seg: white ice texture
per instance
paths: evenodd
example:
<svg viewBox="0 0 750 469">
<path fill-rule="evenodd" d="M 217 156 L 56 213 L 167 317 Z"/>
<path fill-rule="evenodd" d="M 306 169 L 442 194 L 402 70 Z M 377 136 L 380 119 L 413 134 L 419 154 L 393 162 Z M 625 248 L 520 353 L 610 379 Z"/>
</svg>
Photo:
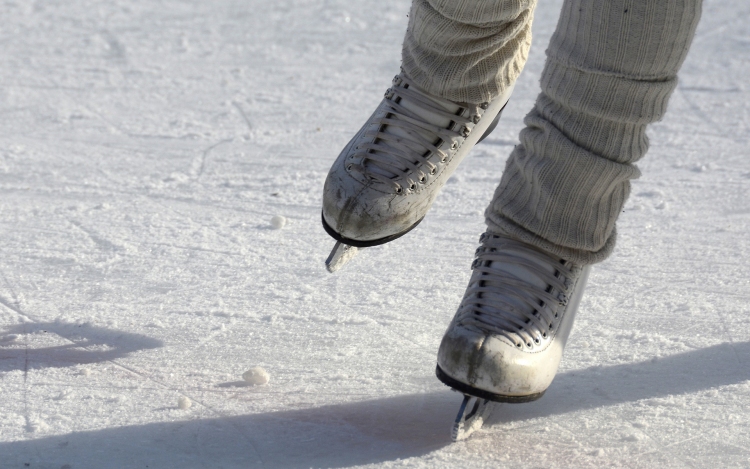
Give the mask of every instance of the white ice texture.
<svg viewBox="0 0 750 469">
<path fill-rule="evenodd" d="M 111 0 L 7 1 L 1 3 L 0 58 L 0 462 L 2 468 L 217 468 L 360 467 L 473 468 L 709 468 L 750 466 L 750 209 L 750 85 L 750 1 L 705 0 L 702 19 L 665 119 L 649 128 L 650 148 L 617 226 L 619 244 L 610 260 L 595 266 L 559 374 L 544 397 L 532 404 L 498 406 L 483 429 L 462 443 L 450 444 L 450 429 L 462 397 L 434 379 L 435 352 L 468 282 L 472 257 L 484 225 L 482 215 L 537 94 L 546 46 L 555 26 L 562 0 L 550 0 L 537 8 L 531 55 L 496 131 L 470 153 L 418 229 L 391 243 L 366 249 L 341 271 L 330 275 L 322 264 L 335 243 L 320 226 L 322 186 L 332 161 L 376 107 L 398 69 L 410 1 Z M 273 373 L 273 386 L 250 386 L 237 375 L 257 363 Z M 269 223 L 276 214 L 295 221 L 275 231 Z M 178 395 L 191 400 L 191 411 L 179 410 Z"/>
</svg>

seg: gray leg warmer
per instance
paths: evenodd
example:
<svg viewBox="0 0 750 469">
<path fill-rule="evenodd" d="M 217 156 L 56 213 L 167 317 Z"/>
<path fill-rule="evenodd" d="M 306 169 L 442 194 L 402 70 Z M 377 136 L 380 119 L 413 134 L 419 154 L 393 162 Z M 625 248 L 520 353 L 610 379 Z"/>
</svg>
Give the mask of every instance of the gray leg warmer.
<svg viewBox="0 0 750 469">
<path fill-rule="evenodd" d="M 402 56 L 402 66 L 407 75 L 423 88 L 431 93 L 456 102 L 477 103 L 486 102 L 499 95 L 516 80 L 526 62 L 531 41 L 531 23 L 536 0 L 413 0 L 408 28 L 404 42 Z"/>
<path fill-rule="evenodd" d="M 548 58 L 541 80 L 542 91 L 532 111 L 527 115 L 518 145 L 509 158 L 500 184 L 485 215 L 490 232 L 506 234 L 583 265 L 598 262 L 610 255 L 616 239 L 615 223 L 630 192 L 630 180 L 640 176 L 635 164 L 647 151 L 646 125 L 663 118 L 669 97 L 676 86 L 676 74 L 685 58 L 700 16 L 701 0 L 566 0 L 547 53 Z M 536 0 L 414 0 L 403 50 L 403 66 L 406 73 L 426 90 L 454 101 L 479 103 L 491 99 L 516 80 L 526 60 L 530 41 L 530 27 Z"/>
<path fill-rule="evenodd" d="M 644 156 L 648 148 L 647 125 L 662 118 L 666 111 L 668 99 L 677 84 L 676 74 L 685 58 L 700 15 L 701 0 L 566 0 L 548 51 L 548 57 L 541 81 L 542 91 L 535 106 L 525 119 L 526 127 L 520 134 L 521 142 L 510 156 L 500 184 L 485 215 L 490 231 L 508 234 L 578 263 L 589 264 L 601 261 L 611 253 L 616 239 L 615 222 L 629 194 L 631 181 L 640 174 L 634 163 Z"/>
</svg>

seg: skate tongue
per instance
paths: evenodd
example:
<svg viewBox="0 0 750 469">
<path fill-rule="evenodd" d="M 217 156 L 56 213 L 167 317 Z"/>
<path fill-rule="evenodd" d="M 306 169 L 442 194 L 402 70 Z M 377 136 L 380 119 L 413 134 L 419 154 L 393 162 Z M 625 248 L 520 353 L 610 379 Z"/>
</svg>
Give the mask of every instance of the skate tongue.
<svg viewBox="0 0 750 469">
<path fill-rule="evenodd" d="M 499 272 L 503 272 L 524 282 L 534 286 L 542 290 L 546 290 L 549 284 L 531 269 L 530 264 L 554 276 L 556 270 L 551 264 L 540 261 L 538 256 L 533 256 L 524 252 L 514 252 L 513 256 L 524 261 L 518 263 L 502 262 L 491 262 L 488 267 L 493 270 Z"/>
<path fill-rule="evenodd" d="M 526 264 L 505 262 L 491 262 L 488 268 L 497 273 L 514 278 L 522 282 L 534 287 L 540 291 L 546 291 L 549 287 L 548 283 L 541 278 L 529 268 Z M 515 308 L 528 314 L 533 314 L 535 309 L 528 304 L 515 297 L 508 297 L 499 293 L 504 302 L 513 304 Z M 555 270 L 550 265 L 542 263 L 535 259 L 531 256 L 519 253 L 514 253 L 520 258 L 536 266 L 554 276 Z M 484 296 L 489 299 L 497 295 L 493 293 L 485 293 Z"/>
<path fill-rule="evenodd" d="M 432 96 L 420 88 L 410 83 L 406 83 L 401 87 L 394 87 L 394 94 L 398 94 L 399 90 L 410 90 L 410 92 L 392 99 L 409 113 L 409 118 L 424 122 L 440 128 L 451 128 L 454 122 L 444 114 L 458 114 L 462 107 L 445 99 Z M 386 125 L 379 129 L 381 133 L 394 136 L 394 140 L 375 140 L 383 146 L 402 152 L 405 146 L 412 153 L 423 156 L 430 152 L 412 133 L 416 134 L 433 145 L 439 144 L 441 138 L 428 130 L 407 130 L 396 125 Z M 398 178 L 401 174 L 390 169 L 397 168 L 407 172 L 408 166 L 397 156 L 389 153 L 372 150 L 372 152 L 391 161 L 390 165 L 379 161 L 369 160 L 366 166 L 368 172 L 375 173 L 390 179 Z M 403 114 L 395 109 L 386 116 L 394 120 L 408 121 Z M 413 94 L 417 94 L 424 102 L 408 97 Z M 439 108 L 442 114 L 429 107 Z M 410 163 L 417 164 L 416 158 Z"/>
<path fill-rule="evenodd" d="M 543 335 L 551 318 L 542 319 L 552 313 L 550 307 L 559 303 L 558 294 L 565 289 L 565 277 L 559 275 L 569 269 L 558 259 L 521 242 L 495 235 L 484 235 L 473 267 L 482 273 L 476 280 L 477 296 L 467 304 L 472 304 L 479 315 L 476 319 L 480 322 L 489 325 L 500 333 L 518 334 L 527 327 L 539 328 L 538 333 Z"/>
</svg>

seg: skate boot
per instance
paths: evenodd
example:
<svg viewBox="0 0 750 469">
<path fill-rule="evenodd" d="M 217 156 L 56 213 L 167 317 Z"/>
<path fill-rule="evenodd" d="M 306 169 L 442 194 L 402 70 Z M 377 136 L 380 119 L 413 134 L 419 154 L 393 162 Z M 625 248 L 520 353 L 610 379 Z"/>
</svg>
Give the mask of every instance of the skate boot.
<svg viewBox="0 0 750 469">
<path fill-rule="evenodd" d="M 499 97 L 490 102 L 479 104 L 457 103 L 431 95 L 417 86 L 403 73 L 395 77 L 382 102 L 361 129 L 347 145 L 332 166 L 324 185 L 322 220 L 325 230 L 338 242 L 327 262 L 329 270 L 334 271 L 353 256 L 357 247 L 373 246 L 386 243 L 403 235 L 415 227 L 423 218 L 447 180 L 472 147 L 492 131 L 512 91 L 512 87 Z"/>
<path fill-rule="evenodd" d="M 519 403 L 532 401 L 541 397 L 554 378 L 579 305 L 590 267 L 573 264 L 520 241 L 487 233 L 480 238 L 481 246 L 472 265 L 473 273 L 461 304 L 441 342 L 438 353 L 437 376 L 442 382 L 465 395 L 464 403 L 454 426 L 454 439 L 465 437 L 464 421 L 474 416 L 462 417 L 471 398 L 478 398 L 473 413 L 490 401 Z"/>
</svg>

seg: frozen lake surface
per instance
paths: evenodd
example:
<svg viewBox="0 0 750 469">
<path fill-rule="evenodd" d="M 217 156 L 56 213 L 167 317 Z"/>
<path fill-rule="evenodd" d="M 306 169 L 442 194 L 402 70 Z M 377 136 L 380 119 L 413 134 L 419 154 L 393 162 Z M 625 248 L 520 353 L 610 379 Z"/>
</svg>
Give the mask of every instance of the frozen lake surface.
<svg viewBox="0 0 750 469">
<path fill-rule="evenodd" d="M 709 1 L 666 119 L 650 128 L 652 146 L 618 226 L 619 242 L 614 256 L 595 267 L 559 375 L 543 399 L 531 404 L 496 406 L 488 424 L 465 443 L 450 443 L 450 425 L 461 399 L 434 378 L 435 355 L 441 336 L 462 296 L 488 202 L 536 94 L 546 46 L 555 25 L 561 1 L 542 2 L 536 15 L 534 49 L 497 130 L 465 160 L 419 228 L 400 240 L 365 252 L 333 276 L 322 265 L 333 243 L 319 224 L 323 179 L 338 152 L 374 109 L 398 68 L 408 0 L 175 1 L 73 0 L 63 2 L 4 0 L 0 45 L 0 467 L 17 469 L 354 467 L 617 467 L 702 468 L 750 466 L 750 66 L 750 1 Z M 271 376 L 268 385 L 249 386 L 241 375 L 259 365 Z"/>
</svg>

